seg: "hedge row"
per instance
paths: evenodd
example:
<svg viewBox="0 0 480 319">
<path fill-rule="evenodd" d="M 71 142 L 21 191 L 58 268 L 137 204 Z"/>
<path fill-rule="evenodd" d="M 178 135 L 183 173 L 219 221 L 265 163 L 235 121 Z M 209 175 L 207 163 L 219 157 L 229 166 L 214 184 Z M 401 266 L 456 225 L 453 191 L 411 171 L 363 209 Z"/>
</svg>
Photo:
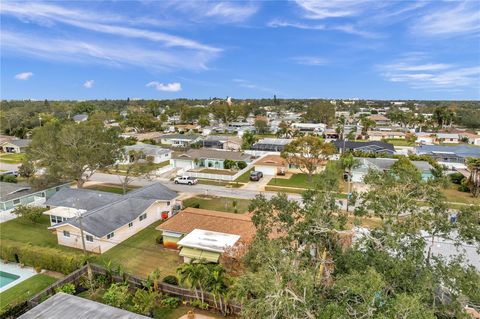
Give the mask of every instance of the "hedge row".
<svg viewBox="0 0 480 319">
<path fill-rule="evenodd" d="M 53 248 L 34 246 L 28 243 L 22 244 L 3 239 L 0 248 L 0 258 L 6 261 L 13 262 L 19 262 L 27 266 L 49 270 L 68 274 L 84 265 L 86 261 L 86 257 L 81 254 L 72 253 L 63 251 Z"/>
</svg>

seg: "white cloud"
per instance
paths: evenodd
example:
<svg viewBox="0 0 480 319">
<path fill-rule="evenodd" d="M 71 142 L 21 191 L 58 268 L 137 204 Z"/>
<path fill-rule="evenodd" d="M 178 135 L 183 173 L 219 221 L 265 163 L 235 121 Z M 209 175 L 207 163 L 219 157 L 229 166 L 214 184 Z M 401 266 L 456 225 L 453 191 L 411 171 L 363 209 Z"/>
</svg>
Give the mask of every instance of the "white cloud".
<svg viewBox="0 0 480 319">
<path fill-rule="evenodd" d="M 465 1 L 461 2 L 450 2 L 439 8 L 433 11 L 426 11 L 424 15 L 415 23 L 411 26 L 411 32 L 414 34 L 419 34 L 427 36 L 450 36 L 462 34 L 470 34 L 480 32 L 480 9 L 478 1 Z"/>
<path fill-rule="evenodd" d="M 335 18 L 353 16 L 358 15 L 365 10 L 365 5 L 374 3 L 373 1 L 367 0 L 330 0 L 326 1 L 310 0 L 296 0 L 296 2 L 305 12 L 305 17 L 311 19 L 318 19 Z"/>
<path fill-rule="evenodd" d="M 446 91 L 470 87 L 477 87 L 480 82 L 480 67 L 476 66 L 460 65 L 426 62 L 424 58 L 417 54 L 404 57 L 397 60 L 392 63 L 377 66 L 383 77 L 392 82 L 403 82 L 416 89 L 442 90 Z"/>
<path fill-rule="evenodd" d="M 23 73 L 16 74 L 14 77 L 15 79 L 20 80 L 27 80 L 34 75 L 32 72 L 21 72 Z"/>
<path fill-rule="evenodd" d="M 93 80 L 88 80 L 83 83 L 83 87 L 89 89 L 93 87 L 94 86 L 94 82 L 96 81 Z"/>
<path fill-rule="evenodd" d="M 177 82 L 167 83 L 160 83 L 156 81 L 153 81 L 146 84 L 147 87 L 153 87 L 157 90 L 159 91 L 172 92 L 178 92 L 182 90 L 181 84 Z"/>
<path fill-rule="evenodd" d="M 303 23 L 294 22 L 290 22 L 276 19 L 271 21 L 267 24 L 268 27 L 277 28 L 284 27 L 288 27 L 300 29 L 313 30 L 323 30 L 326 28 L 325 25 L 311 25 Z"/>
<path fill-rule="evenodd" d="M 206 16 L 213 17 L 221 17 L 222 19 L 226 19 L 232 22 L 240 22 L 246 20 L 258 11 L 258 7 L 253 5 L 249 5 L 245 6 L 243 5 L 239 5 L 233 2 L 222 2 L 213 5 L 213 7 L 208 8 L 208 11 L 206 12 Z"/>
<path fill-rule="evenodd" d="M 328 64 L 328 61 L 325 59 L 321 57 L 311 56 L 298 56 L 300 57 L 296 57 L 292 58 L 292 60 L 299 64 L 306 65 L 315 66 L 319 66 L 323 65 Z"/>
<path fill-rule="evenodd" d="M 236 23 L 245 21 L 255 14 L 256 14 L 259 9 L 258 3 L 252 2 L 228 1 L 212 2 L 214 1 L 166 1 L 162 3 L 170 9 L 174 9 L 182 13 L 189 14 L 186 18 L 195 21 L 206 21 L 209 23 Z"/>
</svg>

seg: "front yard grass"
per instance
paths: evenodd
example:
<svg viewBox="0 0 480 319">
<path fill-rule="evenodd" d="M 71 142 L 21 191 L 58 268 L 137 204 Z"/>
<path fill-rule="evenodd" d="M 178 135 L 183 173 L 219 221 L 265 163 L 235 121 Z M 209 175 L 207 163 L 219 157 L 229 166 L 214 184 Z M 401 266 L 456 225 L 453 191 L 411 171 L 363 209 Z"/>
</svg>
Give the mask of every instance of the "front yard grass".
<svg viewBox="0 0 480 319">
<path fill-rule="evenodd" d="M 302 173 L 292 174 L 292 175 L 289 179 L 281 178 L 272 178 L 267 185 L 274 187 L 288 187 L 304 189 L 308 189 L 315 188 L 315 185 L 320 175 L 316 174 L 312 175 L 311 179 L 309 179 L 307 174 Z M 338 179 L 339 187 L 341 192 L 346 192 L 347 186 L 346 182 L 343 179 L 341 175 Z"/>
<path fill-rule="evenodd" d="M 204 209 L 218 211 L 233 213 L 246 213 L 251 201 L 247 199 L 242 199 L 226 197 L 220 197 L 204 195 L 200 195 L 183 200 L 183 207 L 194 207 L 198 205 L 200 209 Z M 233 203 L 235 200 L 237 204 L 236 207 L 233 207 Z"/>
<path fill-rule="evenodd" d="M 174 275 L 177 267 L 182 264 L 182 260 L 177 251 L 165 249 L 162 245 L 157 244 L 155 240 L 161 233 L 155 229 L 161 222 L 160 221 L 150 225 L 135 235 L 117 245 L 98 257 L 99 264 L 110 261 L 115 265 L 120 265 L 128 272 L 141 277 L 145 278 L 153 271 L 157 268 L 159 269 L 162 277 L 169 275 Z"/>
<path fill-rule="evenodd" d="M 198 183 L 201 184 L 219 186 L 221 186 L 233 188 L 238 188 L 244 185 L 236 182 L 230 182 L 214 180 L 200 179 L 198 179 Z"/>
<path fill-rule="evenodd" d="M 395 146 L 415 146 L 415 143 L 409 142 L 405 139 L 387 139 L 386 142 L 391 144 Z"/>
<path fill-rule="evenodd" d="M 236 174 L 238 172 L 229 170 L 221 169 L 217 169 L 205 168 L 201 170 L 198 172 L 203 173 L 209 174 L 224 175 L 229 175 L 231 176 Z"/>
<path fill-rule="evenodd" d="M 2 153 L 4 154 L 0 154 L 0 162 L 4 163 L 13 164 L 18 164 L 22 163 L 23 159 L 24 159 L 25 155 L 21 153 L 7 153 L 9 154 Z"/>
<path fill-rule="evenodd" d="M 253 170 L 253 168 L 252 168 L 240 176 L 235 180 L 235 182 L 246 183 L 250 182 L 250 175 Z"/>
<path fill-rule="evenodd" d="M 15 304 L 27 300 L 31 298 L 36 294 L 46 288 L 53 283 L 57 281 L 57 279 L 43 274 L 37 274 L 1 293 L 0 294 L 0 310 L 10 304 Z"/>
</svg>

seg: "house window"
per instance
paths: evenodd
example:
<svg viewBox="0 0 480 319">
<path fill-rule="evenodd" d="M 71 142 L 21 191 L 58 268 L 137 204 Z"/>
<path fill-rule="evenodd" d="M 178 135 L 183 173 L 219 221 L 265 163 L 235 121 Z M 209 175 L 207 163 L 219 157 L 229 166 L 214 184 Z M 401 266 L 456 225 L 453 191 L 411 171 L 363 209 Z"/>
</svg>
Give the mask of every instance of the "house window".
<svg viewBox="0 0 480 319">
<path fill-rule="evenodd" d="M 139 220 L 141 221 L 145 219 L 146 219 L 147 215 L 145 212 L 144 214 L 143 214 L 139 216 Z"/>
<path fill-rule="evenodd" d="M 70 237 L 70 232 L 65 230 L 63 232 L 63 236 L 66 237 Z"/>
<path fill-rule="evenodd" d="M 133 222 L 130 222 L 128 225 L 129 228 L 133 226 Z"/>
<path fill-rule="evenodd" d="M 66 220 L 68 218 L 52 215 L 50 217 L 52 223 L 56 224 Z"/>
<path fill-rule="evenodd" d="M 168 202 L 166 203 L 168 207 L 170 205 L 170 201 L 166 201 Z"/>
<path fill-rule="evenodd" d="M 20 199 L 14 199 L 13 202 L 14 205 L 16 205 L 20 204 Z"/>
<path fill-rule="evenodd" d="M 86 235 L 86 241 L 89 242 L 93 242 L 93 236 L 91 235 Z"/>
<path fill-rule="evenodd" d="M 110 239 L 114 237 L 114 232 L 112 232 L 107 235 L 107 239 Z"/>
</svg>

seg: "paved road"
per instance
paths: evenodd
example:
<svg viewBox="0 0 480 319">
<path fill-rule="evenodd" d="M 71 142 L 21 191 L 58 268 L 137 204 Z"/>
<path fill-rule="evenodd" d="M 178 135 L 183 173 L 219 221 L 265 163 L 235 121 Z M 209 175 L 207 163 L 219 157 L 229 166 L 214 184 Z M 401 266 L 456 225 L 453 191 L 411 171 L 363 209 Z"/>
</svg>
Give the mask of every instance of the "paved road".
<svg viewBox="0 0 480 319">
<path fill-rule="evenodd" d="M 21 164 L 16 164 L 4 163 L 0 162 L 0 169 L 1 171 L 5 171 L 18 170 L 18 168 L 20 165 Z"/>
</svg>

